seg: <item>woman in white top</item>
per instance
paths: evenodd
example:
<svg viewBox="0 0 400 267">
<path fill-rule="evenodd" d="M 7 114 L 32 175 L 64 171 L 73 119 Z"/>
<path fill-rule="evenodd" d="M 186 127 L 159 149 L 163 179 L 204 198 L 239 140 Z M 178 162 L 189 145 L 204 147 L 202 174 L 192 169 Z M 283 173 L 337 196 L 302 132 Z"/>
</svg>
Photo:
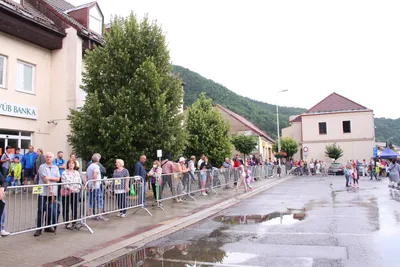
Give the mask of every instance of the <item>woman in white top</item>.
<svg viewBox="0 0 400 267">
<path fill-rule="evenodd" d="M 82 187 L 82 182 L 81 177 L 79 173 L 76 169 L 77 165 L 75 159 L 70 159 L 67 163 L 68 169 L 63 172 L 61 179 L 61 183 L 72 183 L 70 184 L 62 185 L 61 191 L 62 201 L 62 210 L 63 216 L 65 223 L 70 221 L 69 212 L 70 214 L 70 206 L 72 210 L 72 221 L 73 219 L 72 225 L 69 223 L 66 226 L 66 228 L 72 230 L 77 222 L 78 216 L 78 211 L 79 193 Z"/>
</svg>

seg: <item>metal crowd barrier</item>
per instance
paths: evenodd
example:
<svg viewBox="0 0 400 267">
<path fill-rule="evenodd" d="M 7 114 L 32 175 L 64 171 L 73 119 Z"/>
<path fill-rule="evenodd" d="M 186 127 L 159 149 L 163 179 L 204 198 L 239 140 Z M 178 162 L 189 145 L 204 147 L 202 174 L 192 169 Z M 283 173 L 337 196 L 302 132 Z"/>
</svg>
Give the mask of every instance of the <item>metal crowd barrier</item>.
<svg viewBox="0 0 400 267">
<path fill-rule="evenodd" d="M 151 217 L 152 215 L 150 212 L 145 206 L 145 193 L 146 187 L 143 178 L 139 176 L 133 176 L 135 177 L 111 178 L 103 179 L 99 181 L 91 180 L 87 181 L 85 185 L 86 192 L 83 196 L 85 200 L 86 205 L 84 205 L 84 220 L 86 223 L 86 219 L 98 219 L 107 214 L 119 212 L 119 216 L 125 216 L 128 209 L 138 209 L 133 213 L 135 213 L 141 209 L 145 210 Z"/>
<path fill-rule="evenodd" d="M 145 248 L 141 248 L 141 249 L 130 252 L 119 257 L 109 262 L 102 265 L 99 266 L 101 267 L 138 267 L 144 265 L 146 258 L 146 250 Z"/>
<path fill-rule="evenodd" d="M 102 179 L 98 181 L 91 180 L 86 182 L 84 186 L 80 183 L 65 183 L 17 186 L 8 187 L 6 191 L 6 210 L 0 223 L 2 228 L 14 235 L 37 230 L 54 230 L 61 225 L 66 225 L 70 228 L 78 229 L 85 227 L 93 233 L 87 222 L 88 219 L 97 219 L 101 220 L 103 215 L 114 213 L 125 218 L 126 211 L 130 209 L 136 209 L 134 213 L 142 209 L 152 216 L 151 212 L 146 207 L 146 185 L 143 178 L 139 176 L 134 177 L 114 178 Z M 218 194 L 216 188 L 231 189 L 237 189 L 242 185 L 247 190 L 252 181 L 242 177 L 240 168 L 213 168 L 212 170 L 183 173 L 163 174 L 151 188 L 158 207 L 164 210 L 161 203 L 166 200 L 173 199 L 178 202 L 189 199 L 194 200 L 196 195 L 207 195 L 211 193 Z M 277 176 L 277 166 L 266 165 L 249 167 L 252 179 L 266 179 Z M 58 195 L 53 197 L 46 196 L 51 189 Z M 286 175 L 286 171 L 282 165 L 280 175 Z M 67 188 L 73 189 L 68 192 Z"/>
<path fill-rule="evenodd" d="M 54 183 L 52 184 L 29 185 L 23 186 L 12 186 L 7 188 L 6 193 L 6 208 L 1 219 L 1 228 L 14 235 L 38 230 L 42 230 L 55 232 L 56 228 L 61 225 L 71 225 L 71 227 L 79 229 L 83 226 L 86 226 L 84 222 L 83 210 L 81 202 L 83 192 L 81 183 Z M 61 214 L 62 222 L 60 219 Z"/>
</svg>

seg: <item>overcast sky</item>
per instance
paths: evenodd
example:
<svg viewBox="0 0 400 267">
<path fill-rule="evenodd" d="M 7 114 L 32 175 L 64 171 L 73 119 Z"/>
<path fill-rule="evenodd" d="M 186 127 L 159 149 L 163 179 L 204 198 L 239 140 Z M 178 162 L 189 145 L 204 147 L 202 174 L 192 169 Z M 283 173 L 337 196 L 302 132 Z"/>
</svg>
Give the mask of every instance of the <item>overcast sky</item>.
<svg viewBox="0 0 400 267">
<path fill-rule="evenodd" d="M 376 117 L 400 118 L 400 112 L 397 108 L 400 95 L 400 1 L 369 0 L 355 1 L 348 0 L 324 1 L 319 0 L 313 1 L 217 0 L 98 0 L 100 7 L 108 21 L 112 14 L 126 16 L 132 11 L 141 19 L 146 12 L 152 20 L 157 20 L 167 35 L 172 62 L 190 69 L 225 86 L 238 94 L 262 101 L 275 104 L 277 91 L 282 88 L 290 91 L 279 95 L 279 105 L 310 108 L 331 93 L 336 92 L 374 110 Z M 91 0 L 69 0 L 76 5 L 88 2 Z"/>
</svg>

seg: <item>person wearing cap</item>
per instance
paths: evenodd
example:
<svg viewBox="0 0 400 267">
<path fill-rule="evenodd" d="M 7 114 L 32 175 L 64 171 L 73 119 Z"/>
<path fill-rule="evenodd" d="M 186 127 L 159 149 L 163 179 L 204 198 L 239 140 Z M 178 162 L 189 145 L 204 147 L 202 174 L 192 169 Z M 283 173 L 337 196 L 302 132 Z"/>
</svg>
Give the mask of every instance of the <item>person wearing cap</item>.
<svg viewBox="0 0 400 267">
<path fill-rule="evenodd" d="M 185 158 L 181 157 L 178 161 L 178 163 L 174 163 L 174 173 L 172 177 L 172 192 L 173 196 L 175 196 L 174 200 L 179 203 L 183 201 L 182 196 L 184 192 L 183 188 L 182 179 L 185 174 L 187 174 L 188 170 L 185 164 Z"/>
</svg>

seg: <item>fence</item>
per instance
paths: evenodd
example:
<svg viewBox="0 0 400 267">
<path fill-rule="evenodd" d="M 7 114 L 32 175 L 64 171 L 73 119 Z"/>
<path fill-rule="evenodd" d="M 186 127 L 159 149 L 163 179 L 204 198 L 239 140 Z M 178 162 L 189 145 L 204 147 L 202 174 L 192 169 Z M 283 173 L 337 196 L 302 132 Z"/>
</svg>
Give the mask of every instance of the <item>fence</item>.
<svg viewBox="0 0 400 267">
<path fill-rule="evenodd" d="M 88 220 L 92 219 L 105 220 L 103 215 L 114 213 L 125 218 L 127 209 L 136 209 L 134 214 L 143 209 L 148 215 L 152 216 L 151 212 L 146 208 L 146 199 L 147 184 L 141 176 L 120 178 L 107 178 L 99 181 L 91 180 L 84 183 L 64 183 L 18 186 L 8 187 L 6 193 L 6 210 L 1 219 L 1 227 L 14 235 L 39 230 L 44 230 L 50 232 L 55 232 L 58 226 L 64 225 L 69 228 L 79 229 L 84 226 L 91 234 L 93 231 L 89 225 Z M 195 201 L 198 195 L 218 194 L 216 188 L 231 189 L 237 189 L 243 186 L 247 190 L 250 183 L 246 179 L 254 178 L 255 180 L 269 178 L 278 175 L 277 166 L 256 166 L 249 167 L 248 178 L 240 168 L 214 168 L 210 170 L 182 173 L 165 174 L 158 178 L 155 183 L 149 183 L 158 207 L 163 210 L 162 201 L 173 199 L 178 202 L 185 200 Z M 62 214 L 62 223 L 59 219 Z M 282 167 L 281 174 L 285 171 Z"/>
</svg>

